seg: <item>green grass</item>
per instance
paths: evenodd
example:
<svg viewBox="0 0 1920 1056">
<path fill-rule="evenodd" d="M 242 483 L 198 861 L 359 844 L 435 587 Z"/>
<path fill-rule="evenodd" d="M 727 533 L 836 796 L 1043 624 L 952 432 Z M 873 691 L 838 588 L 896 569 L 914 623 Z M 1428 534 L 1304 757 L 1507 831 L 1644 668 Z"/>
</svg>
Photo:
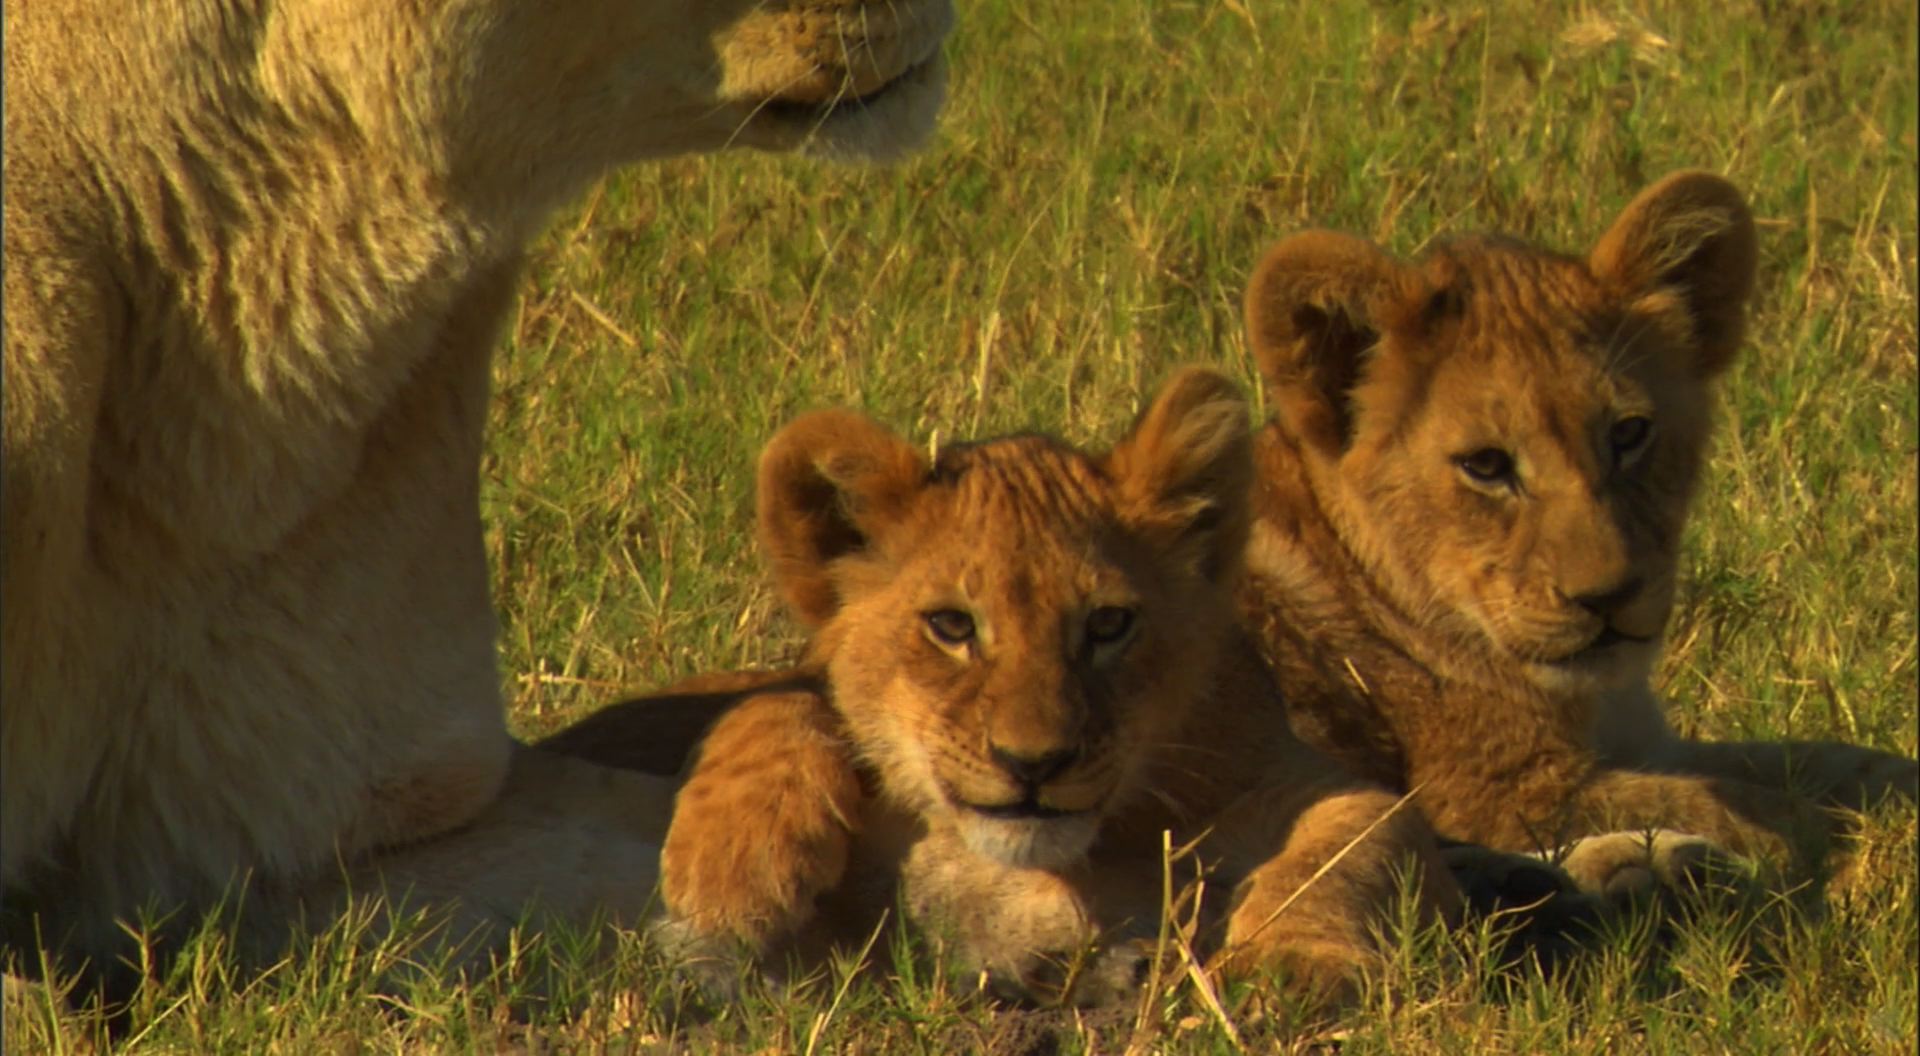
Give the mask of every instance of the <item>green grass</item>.
<svg viewBox="0 0 1920 1056">
<path fill-rule="evenodd" d="M 704 670 L 780 662 L 799 642 L 760 572 L 749 535 L 753 457 L 777 425 L 805 407 L 850 403 L 922 438 L 1041 427 L 1084 442 L 1110 438 L 1176 363 L 1209 361 L 1253 382 L 1239 333 L 1238 291 L 1264 244 L 1306 224 L 1348 228 L 1410 253 L 1436 235 L 1492 227 L 1581 251 L 1640 186 L 1679 166 L 1722 171 L 1749 192 L 1764 235 L 1760 293 L 1749 349 L 1726 383 L 1722 437 L 1691 535 L 1687 581 L 1661 680 L 1680 728 L 1703 737 L 1830 737 L 1916 752 L 1916 110 L 1916 12 L 1894 0 L 1556 5 L 1502 0 L 1433 10 L 1394 0 L 1365 5 L 1152 0 L 1054 4 L 963 2 L 949 112 L 933 150 L 894 169 L 843 169 L 751 154 L 653 164 L 608 179 L 544 238 L 498 362 L 484 509 L 514 728 L 539 735 L 624 694 Z M 666 1041 L 745 1052 L 1033 1051 L 1049 1035 L 1067 1052 L 1144 1046 L 1174 1052 L 1231 1052 L 1234 1041 L 1188 987 L 1115 1019 L 995 1015 L 945 974 L 756 998 L 701 1026 L 677 1017 L 663 968 L 636 942 L 612 964 L 558 968 L 560 1001 L 531 1002 L 529 986 L 551 968 L 537 948 L 501 977 L 464 987 L 424 981 L 399 996 L 376 988 L 380 966 L 335 941 L 254 982 L 229 980 L 212 937 L 142 994 L 115 1041 L 90 1016 L 54 1011 L 34 992 L 9 996 L 7 1051 L 643 1050 Z M 1407 950 L 1386 994 L 1350 1022 L 1343 1052 L 1913 1052 L 1919 1001 L 1913 811 L 1874 818 L 1856 862 L 1832 884 L 1825 915 L 1705 915 L 1659 957 L 1622 935 L 1573 978 L 1496 989 L 1470 944 L 1431 942 Z M 1287 1033 L 1256 1018 L 1234 1023 L 1249 1047 L 1271 1052 Z"/>
</svg>

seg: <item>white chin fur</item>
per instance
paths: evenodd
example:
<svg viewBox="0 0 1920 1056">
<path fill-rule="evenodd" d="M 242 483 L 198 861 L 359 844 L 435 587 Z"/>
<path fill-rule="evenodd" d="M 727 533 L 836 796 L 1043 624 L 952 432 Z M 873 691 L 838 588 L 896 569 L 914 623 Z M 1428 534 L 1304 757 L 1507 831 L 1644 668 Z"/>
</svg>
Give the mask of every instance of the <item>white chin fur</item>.
<svg viewBox="0 0 1920 1056">
<path fill-rule="evenodd" d="M 1090 815 L 1045 819 L 1002 819 L 975 815 L 961 819 L 960 831 L 968 847 L 977 854 L 1018 868 L 1056 869 L 1071 865 L 1083 859 L 1090 848 L 1098 829 L 1098 819 Z"/>
<path fill-rule="evenodd" d="M 1639 644 L 1619 644 L 1608 650 L 1605 656 L 1563 664 L 1534 663 L 1529 665 L 1531 676 L 1536 685 L 1549 692 L 1564 693 L 1572 692 L 1589 693 L 1620 689 L 1643 683 L 1649 678 L 1659 654 L 1658 646 L 1653 643 Z"/>
<path fill-rule="evenodd" d="M 836 161 L 880 163 L 896 161 L 923 147 L 930 139 L 944 101 L 947 69 L 944 55 L 936 55 L 920 67 L 907 74 L 871 103 L 846 103 L 806 127 L 798 148 L 804 155 Z"/>
</svg>

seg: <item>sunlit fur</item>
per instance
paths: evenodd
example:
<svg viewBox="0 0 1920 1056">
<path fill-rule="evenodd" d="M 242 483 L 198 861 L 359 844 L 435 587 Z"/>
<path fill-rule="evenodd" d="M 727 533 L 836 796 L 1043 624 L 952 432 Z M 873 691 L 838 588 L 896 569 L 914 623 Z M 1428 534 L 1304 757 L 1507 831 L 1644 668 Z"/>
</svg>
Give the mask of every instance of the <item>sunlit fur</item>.
<svg viewBox="0 0 1920 1056">
<path fill-rule="evenodd" d="M 1203 602 L 1216 600 L 1217 585 L 1194 568 L 1166 562 L 1135 526 L 1100 464 L 1047 439 L 1033 437 L 946 450 L 936 463 L 910 517 L 892 527 L 879 550 L 845 558 L 834 573 L 849 604 L 819 638 L 854 741 L 885 778 L 885 788 L 916 810 L 949 813 L 975 850 L 1013 865 L 1060 866 L 1084 855 L 1102 817 L 1130 805 L 1153 749 L 1169 740 L 1201 693 L 1222 629 Z M 992 748 L 1029 753 L 1070 751 L 1074 761 L 1037 790 L 1036 805 L 1060 817 L 1014 819 L 992 818 L 981 810 L 1015 806 L 1023 800 L 1021 785 L 987 755 Z M 1089 612 L 1109 604 L 1140 612 L 1125 642 L 1094 648 L 1083 633 Z M 949 607 L 973 614 L 977 639 L 959 650 L 944 646 L 927 631 L 922 614 Z M 892 639 L 883 671 L 871 662 L 875 634 Z M 954 544 L 972 539 L 993 541 L 987 547 Z"/>
<path fill-rule="evenodd" d="M 1737 190 L 1713 175 L 1681 172 L 1658 183 L 1632 201 L 1584 258 L 1489 235 L 1443 241 L 1415 261 L 1400 261 L 1361 239 L 1329 232 L 1303 232 L 1270 249 L 1247 290 L 1248 337 L 1276 414 L 1259 438 L 1260 491 L 1243 602 L 1285 684 L 1297 723 L 1315 743 L 1384 783 L 1413 789 L 1443 834 L 1520 851 L 1609 828 L 1675 827 L 1751 851 L 1785 854 L 1783 841 L 1821 828 L 1809 802 L 1786 794 L 1791 769 L 1821 797 L 1856 803 L 1916 787 L 1914 761 L 1844 745 L 1698 744 L 1673 735 L 1648 684 L 1674 594 L 1682 533 L 1712 432 L 1713 383 L 1739 350 L 1757 257 L 1755 226 Z"/>
<path fill-rule="evenodd" d="M 1710 429 L 1709 373 L 1696 365 L 1684 303 L 1660 292 L 1623 300 L 1581 262 L 1501 239 L 1473 238 L 1442 245 L 1421 262 L 1418 273 L 1425 295 L 1439 303 L 1412 328 L 1386 334 L 1408 350 L 1383 349 L 1352 390 L 1353 432 L 1326 501 L 1362 563 L 1431 634 L 1438 663 L 1465 670 L 1484 652 L 1551 692 L 1591 692 L 1646 679 L 1672 599 L 1680 535 Z M 1458 464 L 1462 457 L 1489 447 L 1507 452 L 1515 464 L 1512 484 L 1475 482 Z M 1630 460 L 1615 458 L 1609 428 L 1630 415 L 1652 419 L 1652 435 Z M 1620 592 L 1624 595 L 1598 611 L 1578 599 Z M 1609 629 L 1632 641 L 1589 649 Z"/>
<path fill-rule="evenodd" d="M 858 880 L 851 862 L 903 825 L 915 833 L 894 856 L 909 911 L 955 941 L 958 955 L 1025 993 L 1045 992 L 1043 966 L 1097 942 L 1120 952 L 1117 986 L 1133 985 L 1123 937 L 1152 935 L 1160 922 L 1163 836 L 1193 842 L 1210 871 L 1202 947 L 1222 970 L 1284 969 L 1292 989 L 1335 1004 L 1355 995 L 1405 867 L 1421 879 L 1420 918 L 1450 916 L 1459 900 L 1422 820 L 1384 790 L 1353 778 L 1292 736 L 1279 692 L 1236 621 L 1233 602 L 1246 540 L 1251 465 L 1246 403 L 1224 377 L 1195 368 L 1176 376 L 1111 452 L 1090 455 L 1043 436 L 1014 437 L 944 450 L 930 462 L 916 446 L 852 412 L 816 412 L 782 429 L 761 457 L 758 518 L 762 546 L 787 602 L 814 630 L 804 669 L 824 674 L 811 711 L 791 694 L 750 695 L 714 726 L 679 797 L 662 864 L 674 938 L 739 939 L 761 954 L 824 927 L 816 907 Z M 1037 779 L 1006 760 L 1063 759 Z M 850 769 L 864 774 L 871 796 L 847 797 Z M 793 803 L 799 787 L 823 789 L 823 798 Z M 845 740 L 836 748 L 818 732 L 838 728 Z"/>
</svg>

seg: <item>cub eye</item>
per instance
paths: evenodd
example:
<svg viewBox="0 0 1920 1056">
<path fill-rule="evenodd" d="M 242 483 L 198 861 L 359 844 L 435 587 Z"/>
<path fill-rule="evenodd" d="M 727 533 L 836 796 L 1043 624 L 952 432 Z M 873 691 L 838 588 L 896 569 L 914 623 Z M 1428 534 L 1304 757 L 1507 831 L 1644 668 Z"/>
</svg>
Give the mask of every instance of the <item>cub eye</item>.
<svg viewBox="0 0 1920 1056">
<path fill-rule="evenodd" d="M 1623 463 L 1644 449 L 1652 437 L 1653 425 L 1651 419 L 1645 416 L 1635 415 L 1622 418 L 1615 422 L 1609 430 L 1609 440 L 1617 463 Z"/>
<path fill-rule="evenodd" d="M 1508 482 L 1512 479 L 1515 469 L 1512 456 L 1501 448 L 1487 447 L 1458 458 L 1457 463 L 1462 471 L 1472 480 L 1481 484 L 1495 484 Z"/>
<path fill-rule="evenodd" d="M 943 609 L 925 613 L 924 617 L 929 632 L 937 641 L 950 646 L 964 645 L 975 637 L 975 625 L 972 616 L 965 611 L 954 609 Z"/>
<path fill-rule="evenodd" d="M 1131 609 L 1118 606 L 1102 606 L 1094 609 L 1087 616 L 1085 628 L 1088 642 L 1098 645 L 1111 644 L 1125 637 L 1133 623 L 1134 613 Z"/>
</svg>

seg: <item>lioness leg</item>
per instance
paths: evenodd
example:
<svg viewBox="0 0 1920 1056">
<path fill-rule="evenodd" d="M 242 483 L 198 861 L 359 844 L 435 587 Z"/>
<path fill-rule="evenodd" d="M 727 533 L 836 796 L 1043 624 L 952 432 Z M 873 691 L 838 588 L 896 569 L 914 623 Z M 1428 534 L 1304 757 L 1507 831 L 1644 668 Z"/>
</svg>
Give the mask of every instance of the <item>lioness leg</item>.
<svg viewBox="0 0 1920 1056">
<path fill-rule="evenodd" d="M 673 781 L 516 746 L 507 779 L 496 799 L 476 819 L 456 831 L 421 843 L 386 849 L 353 866 L 342 878 L 319 884 L 304 901 L 330 918 L 349 899 L 384 894 L 390 912 L 427 909 L 438 938 L 457 950 L 459 962 L 483 957 L 517 924 L 561 923 L 576 928 L 602 923 L 638 925 L 652 905 L 658 873 L 660 839 L 669 818 Z"/>
</svg>

